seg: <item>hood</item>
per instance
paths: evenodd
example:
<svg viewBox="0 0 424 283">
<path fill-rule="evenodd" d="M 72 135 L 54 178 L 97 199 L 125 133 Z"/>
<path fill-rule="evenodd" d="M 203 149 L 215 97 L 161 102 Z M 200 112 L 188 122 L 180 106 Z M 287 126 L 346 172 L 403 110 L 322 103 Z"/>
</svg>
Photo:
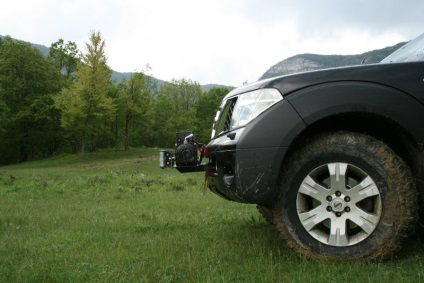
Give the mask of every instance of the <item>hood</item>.
<svg viewBox="0 0 424 283">
<path fill-rule="evenodd" d="M 422 82 L 422 78 L 415 78 L 417 75 L 422 76 L 424 65 L 424 33 L 412 40 L 381 61 L 381 63 L 342 67 L 318 70 L 281 76 L 258 81 L 235 89 L 226 95 L 225 100 L 229 97 L 261 88 L 275 88 L 279 90 L 283 96 L 289 95 L 290 93 L 309 86 L 332 82 L 349 81 L 370 81 L 375 83 L 379 83 L 402 89 L 407 89 L 412 87 L 407 84 L 413 77 L 413 88 L 416 88 L 416 81 Z"/>
</svg>

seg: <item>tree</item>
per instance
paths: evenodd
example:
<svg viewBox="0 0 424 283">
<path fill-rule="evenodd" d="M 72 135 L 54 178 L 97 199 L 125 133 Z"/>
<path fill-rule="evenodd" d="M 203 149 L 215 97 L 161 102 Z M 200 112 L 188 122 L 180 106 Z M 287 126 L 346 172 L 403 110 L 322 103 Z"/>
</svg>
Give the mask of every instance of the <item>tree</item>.
<svg viewBox="0 0 424 283">
<path fill-rule="evenodd" d="M 223 98 L 231 91 L 227 88 L 213 88 L 208 91 L 202 94 L 202 95 L 195 105 L 196 120 L 198 131 L 197 139 L 202 142 L 209 142 L 211 135 L 213 122 L 214 118 Z"/>
<path fill-rule="evenodd" d="M 61 123 L 64 128 L 69 131 L 78 133 L 81 138 L 81 156 L 84 158 L 87 141 L 87 139 L 91 139 L 92 146 L 91 149 L 95 151 L 95 145 L 96 135 L 102 131 L 107 121 L 112 120 L 115 114 L 116 107 L 112 99 L 107 95 L 110 81 L 110 71 L 107 65 L 107 60 L 105 52 L 105 42 L 102 40 L 100 32 L 92 32 L 90 36 L 90 42 L 86 43 L 87 53 L 83 55 L 82 62 L 77 69 L 75 82 L 70 88 L 66 88 L 56 97 L 55 102 L 56 107 L 62 111 Z"/>
<path fill-rule="evenodd" d="M 124 79 L 120 85 L 120 92 L 118 100 L 119 113 L 122 113 L 124 122 L 124 144 L 125 150 L 129 150 L 130 130 L 133 126 L 142 127 L 145 132 L 147 129 L 146 125 L 147 121 L 146 117 L 150 103 L 152 93 L 154 86 L 151 77 L 141 72 L 136 72 L 131 75 L 128 81 Z M 147 66 L 147 71 L 151 69 Z"/>
<path fill-rule="evenodd" d="M 9 120 L 9 110 L 5 102 L 4 101 L 2 93 L 2 91 L 0 88 L 0 135 L 1 139 L 4 139 L 3 135 L 1 134 L 5 133 L 5 128 Z"/>
<path fill-rule="evenodd" d="M 175 142 L 175 132 L 190 130 L 197 132 L 196 114 L 194 106 L 200 98 L 202 93 L 201 86 L 196 82 L 184 79 L 176 80 L 175 79 L 170 82 L 165 82 L 161 87 L 153 105 L 154 113 L 154 120 L 153 131 L 156 133 L 155 140 L 158 145 L 167 147 Z"/>
<path fill-rule="evenodd" d="M 5 127 L 7 124 L 9 114 L 9 110 L 3 98 L 5 90 L 2 89 L 0 84 L 0 138 L 4 139 L 5 138 L 1 135 L 5 132 Z M 0 38 L 0 51 L 3 41 L 3 40 L 4 39 Z"/>
<path fill-rule="evenodd" d="M 62 73 L 67 81 L 72 81 L 75 79 L 75 75 L 77 68 L 78 64 L 80 61 L 79 55 L 79 51 L 75 42 L 69 41 L 66 45 L 63 39 L 59 39 L 59 40 L 52 44 L 49 50 L 49 54 L 48 58 L 53 62 L 56 67 L 58 71 Z"/>
<path fill-rule="evenodd" d="M 52 107 L 53 103 L 52 96 L 59 91 L 60 87 L 59 73 L 54 68 L 52 64 L 37 50 L 28 43 L 14 40 L 6 36 L 0 45 L 0 91 L 2 98 L 2 108 L 7 109 L 12 113 L 4 122 L 3 129 L 5 133 L 0 142 L 1 154 L 0 163 L 22 162 L 37 157 L 42 157 L 51 154 L 57 150 L 61 141 L 59 126 L 59 117 L 57 111 Z"/>
<path fill-rule="evenodd" d="M 168 128 L 168 121 L 173 118 L 171 117 L 173 111 L 172 104 L 171 100 L 166 95 L 162 93 L 158 93 L 155 97 L 153 101 L 152 110 L 152 134 L 153 132 L 152 142 L 154 146 L 159 146 L 168 148 L 172 146 L 175 142 L 175 129 L 173 130 Z"/>
</svg>

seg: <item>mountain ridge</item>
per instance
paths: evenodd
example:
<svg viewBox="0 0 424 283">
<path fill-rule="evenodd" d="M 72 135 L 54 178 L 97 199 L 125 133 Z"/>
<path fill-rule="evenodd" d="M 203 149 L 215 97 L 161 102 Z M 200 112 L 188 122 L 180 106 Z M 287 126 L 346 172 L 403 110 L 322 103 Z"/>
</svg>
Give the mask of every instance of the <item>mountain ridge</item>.
<svg viewBox="0 0 424 283">
<path fill-rule="evenodd" d="M 113 70 L 112 69 L 112 73 L 111 77 L 112 81 L 115 81 L 120 82 L 124 79 L 128 80 L 130 77 L 134 72 L 120 72 Z M 29 44 L 40 51 L 44 56 L 48 56 L 50 48 L 40 44 L 36 44 L 34 43 L 28 42 Z M 220 87 L 232 89 L 235 87 L 231 86 L 227 86 L 219 84 L 204 84 L 206 85 L 201 85 L 201 87 L 203 91 L 207 91 L 213 88 L 218 88 Z M 166 82 L 165 80 L 162 80 L 152 76 L 152 79 L 156 82 L 156 86 L 159 88 L 162 84 Z M 27 41 L 19 39 L 14 38 L 12 39 L 20 41 L 24 42 L 27 42 Z M 6 36 L 0 35 L 0 39 L 4 38 Z"/>
<path fill-rule="evenodd" d="M 300 54 L 287 58 L 270 67 L 258 80 L 284 75 L 301 72 L 317 70 L 327 68 L 347 66 L 352 65 L 377 63 L 405 44 L 407 42 L 401 42 L 395 45 L 354 55 L 324 55 L 308 53 Z M 112 80 L 118 81 L 118 82 L 125 78 L 127 81 L 133 72 L 119 72 L 112 70 Z M 29 43 L 43 54 L 47 56 L 49 52 L 49 48 L 43 45 L 31 43 Z M 235 88 L 232 86 L 227 86 L 219 84 L 207 84 L 205 85 L 201 85 L 203 91 L 207 91 L 214 87 Z M 152 77 L 156 82 L 158 87 L 167 81 Z M 0 39 L 5 36 L 0 35 Z"/>
<path fill-rule="evenodd" d="M 301 72 L 310 71 L 328 68 L 347 66 L 353 65 L 378 63 L 379 62 L 393 52 L 405 44 L 407 42 L 401 42 L 392 46 L 391 46 L 366 52 L 361 54 L 351 55 L 323 55 L 308 53 L 300 54 L 287 58 L 272 66 L 259 78 L 259 80 L 284 75 Z"/>
</svg>

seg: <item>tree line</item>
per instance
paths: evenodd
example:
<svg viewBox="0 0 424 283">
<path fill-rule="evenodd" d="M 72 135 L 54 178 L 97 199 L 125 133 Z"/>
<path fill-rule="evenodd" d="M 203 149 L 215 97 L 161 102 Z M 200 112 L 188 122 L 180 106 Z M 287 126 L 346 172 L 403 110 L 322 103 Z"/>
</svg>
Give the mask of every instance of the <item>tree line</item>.
<svg viewBox="0 0 424 283">
<path fill-rule="evenodd" d="M 47 157 L 66 152 L 79 152 L 83 158 L 87 151 L 112 148 L 118 149 L 143 146 L 172 148 L 175 142 L 175 131 L 193 130 L 198 141 L 209 142 L 213 119 L 223 97 L 230 91 L 226 88 L 215 88 L 204 92 L 199 84 L 188 79 L 174 79 L 157 87 L 151 75 L 151 69 L 148 64 L 142 71 L 132 73 L 131 77 L 118 82 L 111 79 L 112 71 L 107 64 L 106 45 L 99 32 L 91 32 L 89 41 L 85 45 L 86 52 L 81 52 L 75 43 L 61 39 L 51 45 L 47 58 L 28 43 L 15 40 L 7 36 L 0 40 L 0 165 L 9 164 Z"/>
</svg>

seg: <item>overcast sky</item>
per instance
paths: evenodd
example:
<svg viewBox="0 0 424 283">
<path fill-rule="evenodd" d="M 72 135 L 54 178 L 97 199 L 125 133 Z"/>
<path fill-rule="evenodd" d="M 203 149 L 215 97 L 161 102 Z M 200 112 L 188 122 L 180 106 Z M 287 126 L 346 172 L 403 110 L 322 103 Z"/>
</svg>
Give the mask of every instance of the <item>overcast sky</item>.
<svg viewBox="0 0 424 283">
<path fill-rule="evenodd" d="M 109 67 L 120 72 L 142 71 L 147 64 L 151 64 L 153 76 L 165 80 L 186 78 L 204 84 L 214 83 L 233 86 L 255 81 L 271 66 L 291 56 L 302 53 L 333 54 L 356 54 L 393 45 L 399 42 L 411 40 L 424 32 L 424 0 L 418 0 L 281 0 L 86 0 L 14 0 L 1 3 L 0 34 L 49 47 L 60 38 L 76 43 L 83 53 L 91 31 L 99 31 L 106 42 L 106 49 Z"/>
</svg>

